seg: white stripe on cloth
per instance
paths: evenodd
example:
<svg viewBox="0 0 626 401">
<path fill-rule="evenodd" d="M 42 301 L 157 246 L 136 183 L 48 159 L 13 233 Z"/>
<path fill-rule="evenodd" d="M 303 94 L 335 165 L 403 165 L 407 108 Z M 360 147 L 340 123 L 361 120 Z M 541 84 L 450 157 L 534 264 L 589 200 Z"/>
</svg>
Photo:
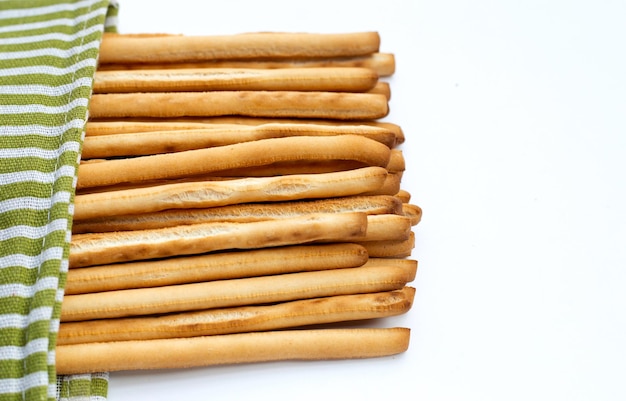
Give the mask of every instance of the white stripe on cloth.
<svg viewBox="0 0 626 401">
<path fill-rule="evenodd" d="M 0 77 L 12 77 L 24 75 L 31 75 L 35 74 L 59 76 L 74 73 L 81 69 L 91 67 L 95 67 L 97 63 L 96 59 L 92 58 L 88 58 L 64 68 L 60 68 L 47 65 L 31 65 L 27 67 L 7 68 L 0 68 Z"/>
<path fill-rule="evenodd" d="M 27 357 L 32 354 L 39 352 L 48 353 L 49 343 L 49 338 L 38 338 L 28 342 L 25 346 L 6 346 L 0 347 L 0 359 L 5 360 L 18 360 L 23 359 Z"/>
<path fill-rule="evenodd" d="M 100 45 L 100 40 L 95 40 L 81 45 L 72 47 L 69 49 L 61 49 L 54 47 L 50 47 L 23 51 L 7 52 L 2 53 L 3 60 L 16 60 L 34 58 L 47 56 L 65 59 L 73 57 L 76 55 L 92 49 L 98 49 Z"/>
<path fill-rule="evenodd" d="M 47 290 L 54 290 L 58 287 L 59 283 L 58 277 L 53 277 L 50 276 L 44 277 L 38 279 L 35 285 L 29 285 L 14 283 L 0 285 L 0 303 L 2 298 L 13 297 L 29 298 L 34 296 L 37 292 Z"/>
<path fill-rule="evenodd" d="M 34 182 L 42 184 L 52 184 L 62 177 L 74 177 L 76 170 L 74 166 L 64 165 L 58 168 L 54 173 L 46 173 L 34 170 L 25 170 L 14 173 L 6 173 L 0 174 L 0 184 L 5 185 L 30 182 Z"/>
<path fill-rule="evenodd" d="M 48 126 L 37 124 L 23 125 L 0 125 L 0 135 L 7 136 L 14 136 L 31 135 L 35 134 L 47 137 L 52 137 L 59 136 L 71 129 L 83 129 L 86 121 L 82 119 L 72 119 L 64 124 L 57 126 Z"/>
<path fill-rule="evenodd" d="M 11 159 L 18 158 L 33 157 L 45 160 L 54 160 L 62 156 L 64 153 L 69 151 L 74 152 L 78 152 L 80 148 L 80 144 L 76 141 L 69 141 L 64 143 L 59 149 L 51 150 L 33 147 L 8 149 L 0 149 L 0 159 Z"/>
<path fill-rule="evenodd" d="M 69 203 L 71 198 L 71 193 L 67 191 L 58 191 L 53 194 L 52 198 L 22 197 L 11 198 L 0 202 L 0 213 L 2 213 L 11 210 L 27 209 L 38 210 L 47 210 L 57 203 Z"/>
<path fill-rule="evenodd" d="M 52 220 L 46 224 L 41 226 L 19 225 L 14 225 L 5 229 L 0 230 L 0 241 L 5 241 L 9 239 L 18 237 L 33 240 L 41 239 L 54 232 L 59 231 L 64 231 L 68 229 L 68 220 L 64 218 Z"/>
<path fill-rule="evenodd" d="M 68 206 L 68 214 L 73 217 L 74 216 L 75 208 L 74 203 L 70 203 Z M 70 242 L 71 236 L 72 235 L 71 231 L 68 230 L 67 237 L 67 242 Z M 73 184 L 74 189 L 76 186 L 77 181 L 77 177 L 75 176 L 74 175 Z"/>
<path fill-rule="evenodd" d="M 0 27 L 0 33 L 11 33 L 30 30 L 50 28 L 60 26 L 74 27 L 92 19 L 106 14 L 106 8 L 99 8 L 91 12 L 72 18 L 60 18 L 56 19 L 30 23 L 19 23 L 15 25 L 9 25 Z"/>
<path fill-rule="evenodd" d="M 47 371 L 38 371 L 19 378 L 0 379 L 0 394 L 10 394 L 14 393 L 23 394 L 30 388 L 46 386 L 48 385 L 49 377 Z"/>
<path fill-rule="evenodd" d="M 50 114 L 64 114 L 77 107 L 87 107 L 89 99 L 81 97 L 75 99 L 67 104 L 60 106 L 48 106 L 39 104 L 19 105 L 0 105 L 0 114 L 10 115 L 21 114 L 31 114 L 35 113 Z"/>
<path fill-rule="evenodd" d="M 106 18 L 104 26 L 106 27 L 104 28 L 115 27 L 119 25 L 118 17 L 116 16 L 111 16 Z"/>
<path fill-rule="evenodd" d="M 68 34 L 57 32 L 24 36 L 14 37 L 0 38 L 0 44 L 5 45 L 22 44 L 35 43 L 55 40 L 63 42 L 71 42 L 75 40 L 83 38 L 91 34 L 102 31 L 102 27 L 98 25 L 94 25 L 78 32 L 72 34 Z"/>
<path fill-rule="evenodd" d="M 38 279 L 36 285 L 28 285 L 15 283 L 0 285 L 0 301 L 4 298 L 14 297 L 25 298 L 29 298 L 35 295 L 37 292 L 51 290 L 55 290 L 58 285 L 58 278 L 49 276 Z"/>
<path fill-rule="evenodd" d="M 16 253 L 0 257 L 0 269 L 9 267 L 20 266 L 29 269 L 34 269 L 39 268 L 40 265 L 51 260 L 59 260 L 63 258 L 64 247 L 58 246 L 56 247 L 51 247 L 44 250 L 39 254 L 34 256 Z"/>
<path fill-rule="evenodd" d="M 0 315 L 0 329 L 12 328 L 25 329 L 30 324 L 40 321 L 48 321 L 52 315 L 52 307 L 48 306 L 42 306 L 31 310 L 28 315 L 24 315 L 16 313 Z"/>
<path fill-rule="evenodd" d="M 40 16 L 65 11 L 74 11 L 81 8 L 90 7 L 99 2 L 99 0 L 83 0 L 81 1 L 71 2 L 60 4 L 30 8 L 6 10 L 0 13 L 0 20 L 6 19 L 21 18 Z"/>
<path fill-rule="evenodd" d="M 93 82 L 93 78 L 84 77 L 77 79 L 71 83 L 58 86 L 42 85 L 0 85 L 0 95 L 33 95 L 56 96 L 60 96 L 69 94 L 80 87 L 87 87 L 91 88 Z"/>
<path fill-rule="evenodd" d="M 54 365 L 56 362 L 56 353 L 54 349 L 48 351 L 47 360 L 47 361 L 49 365 Z"/>
<path fill-rule="evenodd" d="M 50 320 L 50 329 L 49 327 L 50 332 L 54 333 L 58 333 L 59 332 L 60 324 L 60 319 L 56 318 Z M 63 292 L 63 290 L 59 288 L 59 292 Z M 61 297 L 63 296 L 62 294 Z"/>
</svg>

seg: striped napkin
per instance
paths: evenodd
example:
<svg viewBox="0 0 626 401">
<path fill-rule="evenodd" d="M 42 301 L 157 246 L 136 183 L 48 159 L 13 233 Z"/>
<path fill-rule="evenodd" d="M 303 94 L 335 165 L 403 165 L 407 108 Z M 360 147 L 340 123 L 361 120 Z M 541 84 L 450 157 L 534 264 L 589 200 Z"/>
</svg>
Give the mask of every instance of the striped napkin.
<svg viewBox="0 0 626 401">
<path fill-rule="evenodd" d="M 100 42 L 104 30 L 114 30 L 118 6 L 110 0 L 47 0 L 0 0 L 0 400 L 105 400 L 107 395 L 108 377 L 106 373 L 89 375 L 57 376 L 55 368 L 55 349 L 63 291 L 68 265 L 69 244 L 77 170 Z"/>
</svg>

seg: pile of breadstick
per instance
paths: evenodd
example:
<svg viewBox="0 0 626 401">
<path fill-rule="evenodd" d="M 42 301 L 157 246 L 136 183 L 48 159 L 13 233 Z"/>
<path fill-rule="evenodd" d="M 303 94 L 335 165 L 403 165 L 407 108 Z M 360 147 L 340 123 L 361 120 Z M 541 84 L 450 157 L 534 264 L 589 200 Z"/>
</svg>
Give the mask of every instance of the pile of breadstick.
<svg viewBox="0 0 626 401">
<path fill-rule="evenodd" d="M 421 211 L 400 184 L 405 167 L 401 146 L 406 141 L 399 125 L 379 120 L 388 114 L 389 84 L 383 80 L 395 71 L 393 54 L 379 53 L 380 37 L 374 32 L 342 34 L 261 33 L 224 36 L 144 35 L 104 34 L 78 175 L 68 273 L 56 351 L 58 374 L 139 369 L 174 368 L 263 361 L 365 358 L 398 354 L 408 349 L 409 328 L 368 326 L 367 322 L 408 312 L 412 305 L 417 261 L 411 258 L 414 242 L 413 228 L 421 219 Z M 343 324 L 360 321 L 365 327 Z"/>
</svg>

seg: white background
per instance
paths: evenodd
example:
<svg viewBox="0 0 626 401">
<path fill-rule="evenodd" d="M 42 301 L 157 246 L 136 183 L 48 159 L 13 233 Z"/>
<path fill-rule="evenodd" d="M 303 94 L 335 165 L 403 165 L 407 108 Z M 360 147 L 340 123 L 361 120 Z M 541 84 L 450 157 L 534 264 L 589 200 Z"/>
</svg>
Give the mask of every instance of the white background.
<svg viewBox="0 0 626 401">
<path fill-rule="evenodd" d="M 223 34 L 259 31 L 344 32 L 376 29 L 382 37 L 381 51 L 395 53 L 398 71 L 390 81 L 392 90 L 391 112 L 387 119 L 402 126 L 408 139 L 403 148 L 408 167 L 403 184 L 424 211 L 423 221 L 416 227 L 416 246 L 413 257 L 419 260 L 415 303 L 408 315 L 383 321 L 384 326 L 399 325 L 413 329 L 409 351 L 393 358 L 355 361 L 269 363 L 172 371 L 111 373 L 109 400 L 260 400 L 411 399 L 424 401 L 447 400 L 626 400 L 626 298 L 626 190 L 624 181 L 626 141 L 626 3 L 621 1 L 327 1 L 121 1 L 120 32 L 167 32 L 191 34 Z"/>
</svg>

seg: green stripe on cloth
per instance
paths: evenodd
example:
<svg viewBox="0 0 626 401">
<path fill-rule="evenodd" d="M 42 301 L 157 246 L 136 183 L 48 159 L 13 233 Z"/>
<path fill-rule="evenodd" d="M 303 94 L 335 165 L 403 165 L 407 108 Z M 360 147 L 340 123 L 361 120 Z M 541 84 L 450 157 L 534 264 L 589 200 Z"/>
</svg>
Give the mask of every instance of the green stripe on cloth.
<svg viewBox="0 0 626 401">
<path fill-rule="evenodd" d="M 108 387 L 108 373 L 57 376 L 55 368 L 55 351 L 63 292 L 67 271 L 77 171 L 100 43 L 103 31 L 116 31 L 117 5 L 111 0 L 42 1 L 0 0 L 0 400 L 106 400 Z"/>
</svg>

